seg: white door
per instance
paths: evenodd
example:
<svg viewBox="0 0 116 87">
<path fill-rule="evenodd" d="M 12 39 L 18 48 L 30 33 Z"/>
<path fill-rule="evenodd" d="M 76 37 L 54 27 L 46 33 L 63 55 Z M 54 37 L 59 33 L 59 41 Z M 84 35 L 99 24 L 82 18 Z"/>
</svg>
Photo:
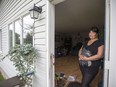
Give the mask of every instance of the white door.
<svg viewBox="0 0 116 87">
<path fill-rule="evenodd" d="M 47 10 L 47 16 L 46 14 L 47 19 L 46 23 L 47 25 L 45 26 L 47 26 L 46 30 L 47 28 L 46 33 L 47 35 L 48 33 L 47 37 L 48 35 L 47 40 L 48 40 L 47 43 L 47 47 L 48 53 L 47 54 L 48 58 L 47 62 L 48 60 L 48 67 L 49 65 L 47 72 L 48 70 L 48 76 L 47 74 L 49 81 L 48 82 L 49 86 L 47 87 L 54 87 L 54 38 L 55 34 L 54 36 L 55 32 L 54 34 L 55 26 L 55 24 L 54 19 L 55 21 L 54 15 L 55 17 L 54 12 L 55 14 L 54 9 L 54 5 L 50 2 L 48 0 L 46 6 L 47 4 L 46 8 L 47 6 L 46 10 L 47 8 L 46 12 Z"/>
<path fill-rule="evenodd" d="M 104 87 L 116 87 L 116 67 L 115 69 L 116 61 L 116 39 L 115 41 L 116 33 L 116 0 L 106 0 L 106 23 L 105 28 L 106 26 L 106 30 L 105 45 L 106 43 L 105 48 L 105 62 L 104 77 Z"/>
<path fill-rule="evenodd" d="M 48 50 L 48 55 L 46 56 L 50 56 L 50 61 L 48 58 L 48 66 L 51 66 L 48 68 L 49 74 L 48 76 L 50 77 L 48 77 L 49 79 L 48 83 L 49 85 L 49 87 L 55 87 L 55 76 L 54 78 L 55 74 L 55 67 L 54 69 L 55 65 L 54 67 L 55 59 L 55 55 L 54 54 L 55 50 L 54 52 L 55 46 L 54 47 L 55 38 L 54 40 L 55 34 L 55 5 L 64 1 L 66 0 L 48 0 L 47 3 L 47 21 L 46 22 L 47 26 L 48 30 L 47 28 L 47 34 L 49 35 L 46 35 L 50 37 L 47 38 L 48 42 L 47 40 L 48 44 L 48 47 L 47 47 L 49 51 Z"/>
</svg>

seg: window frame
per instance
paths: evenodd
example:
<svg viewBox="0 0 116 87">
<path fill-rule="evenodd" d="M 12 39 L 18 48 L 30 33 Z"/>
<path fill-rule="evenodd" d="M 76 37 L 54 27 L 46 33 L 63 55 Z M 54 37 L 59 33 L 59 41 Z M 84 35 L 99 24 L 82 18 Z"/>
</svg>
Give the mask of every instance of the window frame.
<svg viewBox="0 0 116 87">
<path fill-rule="evenodd" d="M 8 25 L 8 41 L 9 39 L 8 43 L 9 49 L 11 48 L 11 43 L 12 45 L 13 48 L 14 44 L 14 34 L 13 36 L 14 32 L 14 24 L 13 22 L 9 24 Z M 10 37 L 11 34 L 10 33 L 10 25 L 12 25 L 13 26 L 12 39 L 12 44 L 11 42 L 10 44 L 11 37 L 10 39 L 11 35 Z"/>
<path fill-rule="evenodd" d="M 12 38 L 13 42 L 12 40 L 12 46 L 14 47 L 16 45 L 15 32 L 15 23 L 16 21 L 20 21 L 21 25 L 19 26 L 21 26 L 20 35 L 21 39 L 20 37 L 20 45 L 23 45 L 24 44 L 23 35 L 23 31 L 24 25 L 23 18 L 29 15 L 29 13 L 22 16 L 23 17 L 17 18 L 17 19 L 13 21 L 8 24 L 8 47 L 9 45 L 8 49 L 10 50 L 10 34 L 9 30 L 11 30 L 9 28 L 12 23 L 13 25 L 13 33 Z M 33 44 L 33 35 L 32 37 L 32 46 Z M 33 30 L 32 29 L 32 31 L 33 31 Z"/>
<path fill-rule="evenodd" d="M 14 38 L 13 36 L 14 40 L 14 45 L 13 48 L 16 44 L 16 39 L 15 28 L 16 30 L 15 24 L 17 21 L 21 22 L 22 25 L 22 23 L 21 18 L 20 18 L 14 21 Z M 21 31 L 20 29 L 20 38 L 21 36 L 20 40 L 20 44 L 23 44 L 21 43 L 22 41 L 22 31 L 21 33 L 23 25 L 21 26 L 20 24 L 21 29 L 20 27 Z"/>
</svg>

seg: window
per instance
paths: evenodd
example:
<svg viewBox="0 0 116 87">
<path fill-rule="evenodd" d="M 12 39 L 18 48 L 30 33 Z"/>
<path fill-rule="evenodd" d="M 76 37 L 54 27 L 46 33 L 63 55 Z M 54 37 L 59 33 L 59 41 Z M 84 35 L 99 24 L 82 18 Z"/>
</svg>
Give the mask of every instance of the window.
<svg viewBox="0 0 116 87">
<path fill-rule="evenodd" d="M 27 15 L 22 18 L 13 22 L 10 24 L 9 25 L 9 48 L 11 49 L 14 45 L 19 44 L 25 44 L 29 43 L 33 44 L 33 39 L 32 35 L 33 27 L 33 21 L 34 23 L 33 19 L 30 18 L 30 15 Z"/>
<path fill-rule="evenodd" d="M 33 26 L 33 21 L 30 17 L 30 15 L 28 15 L 24 17 L 23 20 L 23 39 L 24 43 L 29 43 L 33 44 L 32 32 Z"/>
<path fill-rule="evenodd" d="M 13 24 L 10 24 L 9 27 L 9 44 L 10 50 L 13 46 Z"/>
<path fill-rule="evenodd" d="M 21 21 L 19 20 L 15 22 L 15 44 L 20 44 L 21 36 L 21 24 L 19 22 Z"/>
</svg>

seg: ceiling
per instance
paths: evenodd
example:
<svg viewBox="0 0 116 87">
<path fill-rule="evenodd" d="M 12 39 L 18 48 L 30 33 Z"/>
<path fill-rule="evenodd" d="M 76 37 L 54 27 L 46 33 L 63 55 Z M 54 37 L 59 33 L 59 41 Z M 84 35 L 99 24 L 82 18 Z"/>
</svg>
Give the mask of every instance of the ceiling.
<svg viewBox="0 0 116 87">
<path fill-rule="evenodd" d="M 55 6 L 55 22 L 56 26 L 55 24 L 56 30 L 58 32 L 80 32 L 88 30 L 93 26 L 97 26 L 98 28 L 102 28 L 104 26 L 105 4 L 105 0 L 67 0 L 64 2 L 60 3 Z"/>
</svg>

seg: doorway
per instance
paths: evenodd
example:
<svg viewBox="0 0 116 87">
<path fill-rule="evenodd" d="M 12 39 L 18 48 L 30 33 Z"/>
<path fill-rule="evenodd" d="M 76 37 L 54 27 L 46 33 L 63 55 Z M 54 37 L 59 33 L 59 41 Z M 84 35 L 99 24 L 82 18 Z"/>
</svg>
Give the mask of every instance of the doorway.
<svg viewBox="0 0 116 87">
<path fill-rule="evenodd" d="M 77 77 L 77 80 L 80 84 L 81 82 L 82 77 L 81 72 L 79 67 L 78 58 L 78 51 L 82 44 L 84 40 L 88 39 L 88 32 L 90 28 L 94 26 L 98 27 L 101 33 L 100 36 L 100 38 L 103 38 L 104 34 L 104 27 L 105 9 L 105 0 L 90 0 L 86 2 L 83 0 L 67 0 L 64 2 L 60 3 L 56 5 L 55 6 L 55 73 L 57 74 L 61 74 L 65 75 L 66 78 L 73 75 Z M 97 77 L 99 78 L 95 78 L 95 79 L 91 85 L 91 87 L 95 87 L 95 85 L 97 86 L 99 80 L 100 80 L 102 76 L 100 73 L 101 73 L 100 71 L 98 75 Z M 66 82 L 62 83 L 65 84 L 65 83 Z"/>
</svg>

